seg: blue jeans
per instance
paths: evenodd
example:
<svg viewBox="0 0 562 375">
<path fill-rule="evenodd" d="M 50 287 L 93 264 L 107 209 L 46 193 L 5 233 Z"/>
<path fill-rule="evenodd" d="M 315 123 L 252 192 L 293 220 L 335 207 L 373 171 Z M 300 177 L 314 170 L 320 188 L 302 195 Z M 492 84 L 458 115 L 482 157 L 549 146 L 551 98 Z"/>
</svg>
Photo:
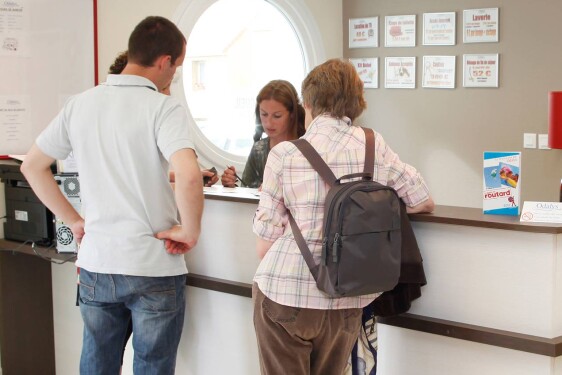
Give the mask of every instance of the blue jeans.
<svg viewBox="0 0 562 375">
<path fill-rule="evenodd" d="M 132 320 L 133 325 L 134 371 L 135 375 L 154 374 L 174 374 L 177 351 L 182 331 L 185 312 L 185 275 L 166 277 L 145 277 L 96 273 L 81 269 L 80 274 L 80 310 L 84 322 L 83 345 L 80 363 L 80 375 L 117 375 L 120 371 L 122 352 L 128 324 Z"/>
</svg>

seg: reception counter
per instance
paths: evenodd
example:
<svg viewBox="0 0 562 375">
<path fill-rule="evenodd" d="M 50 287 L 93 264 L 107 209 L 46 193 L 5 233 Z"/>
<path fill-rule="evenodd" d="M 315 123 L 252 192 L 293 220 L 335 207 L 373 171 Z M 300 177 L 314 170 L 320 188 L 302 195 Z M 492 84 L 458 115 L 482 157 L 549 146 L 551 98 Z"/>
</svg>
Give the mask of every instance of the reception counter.
<svg viewBox="0 0 562 375">
<path fill-rule="evenodd" d="M 519 223 L 519 217 L 484 215 L 480 209 L 437 206 L 434 213 L 410 215 L 423 257 L 428 284 L 422 288 L 422 297 L 415 301 L 407 314 L 379 320 L 379 373 L 384 375 L 433 374 L 562 374 L 562 224 Z M 232 353 L 242 346 L 244 365 L 227 356 L 223 367 L 218 363 L 207 363 L 200 373 L 218 373 L 234 367 L 239 374 L 259 373 L 251 315 L 250 289 L 253 273 L 259 262 L 255 254 L 255 237 L 251 230 L 251 221 L 259 199 L 253 190 L 239 189 L 222 192 L 220 188 L 207 190 L 202 238 L 197 250 L 187 255 L 190 272 L 190 285 L 206 285 L 212 289 L 191 288 L 193 326 L 184 334 L 199 343 L 192 359 L 211 358 L 214 352 Z"/>
<path fill-rule="evenodd" d="M 483 215 L 479 209 L 438 206 L 433 214 L 416 214 L 410 216 L 423 257 L 428 284 L 422 288 L 422 297 L 415 301 L 407 314 L 380 320 L 378 327 L 379 341 L 379 375 L 488 374 L 532 375 L 562 374 L 562 225 L 520 223 L 517 217 Z M 196 248 L 186 255 L 189 270 L 186 320 L 178 354 L 177 373 L 198 375 L 227 373 L 244 375 L 259 374 L 258 358 L 252 320 L 251 284 L 254 272 L 259 263 L 255 250 L 255 236 L 252 232 L 251 223 L 259 198 L 259 193 L 251 189 L 206 188 L 206 197 L 201 238 Z M 56 374 L 76 374 L 81 341 L 81 323 L 78 310 L 73 304 L 75 293 L 75 271 L 72 265 L 52 265 L 53 310 Z M 128 348 L 123 374 L 130 374 L 131 352 Z"/>
</svg>

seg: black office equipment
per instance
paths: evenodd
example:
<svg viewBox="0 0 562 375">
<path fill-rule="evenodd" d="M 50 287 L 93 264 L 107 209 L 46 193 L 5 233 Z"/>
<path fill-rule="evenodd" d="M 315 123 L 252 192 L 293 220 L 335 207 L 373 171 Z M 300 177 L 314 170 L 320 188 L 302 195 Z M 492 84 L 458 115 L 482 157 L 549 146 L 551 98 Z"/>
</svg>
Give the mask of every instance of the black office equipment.
<svg viewBox="0 0 562 375">
<path fill-rule="evenodd" d="M 4 238 L 11 240 L 22 241 L 33 241 L 38 245 L 45 246 L 49 246 L 53 243 L 54 237 L 54 229 L 53 214 L 44 205 L 34 193 L 20 170 L 20 163 L 12 160 L 2 160 L 0 163 L 0 179 L 5 185 L 6 220 L 4 223 Z M 53 164 L 51 168 L 54 174 L 57 165 Z"/>
</svg>

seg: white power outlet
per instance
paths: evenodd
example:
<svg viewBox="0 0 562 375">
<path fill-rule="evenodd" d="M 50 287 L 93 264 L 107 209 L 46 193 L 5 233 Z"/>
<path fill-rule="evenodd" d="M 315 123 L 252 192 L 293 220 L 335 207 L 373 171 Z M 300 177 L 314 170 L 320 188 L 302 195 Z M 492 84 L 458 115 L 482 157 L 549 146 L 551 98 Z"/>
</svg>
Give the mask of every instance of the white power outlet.
<svg viewBox="0 0 562 375">
<path fill-rule="evenodd" d="M 524 133 L 524 140 L 523 147 L 526 148 L 537 148 L 537 137 L 536 133 Z"/>
<path fill-rule="evenodd" d="M 548 145 L 548 134 L 539 134 L 538 137 L 538 148 L 540 149 L 544 149 L 549 150 L 550 148 Z"/>
</svg>

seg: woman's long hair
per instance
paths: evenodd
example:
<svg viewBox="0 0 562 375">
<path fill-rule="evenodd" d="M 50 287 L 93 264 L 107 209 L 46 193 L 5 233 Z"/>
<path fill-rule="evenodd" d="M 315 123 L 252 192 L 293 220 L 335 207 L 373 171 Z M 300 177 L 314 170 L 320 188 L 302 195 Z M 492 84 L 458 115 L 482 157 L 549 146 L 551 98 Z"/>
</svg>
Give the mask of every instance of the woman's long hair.
<svg viewBox="0 0 562 375">
<path fill-rule="evenodd" d="M 302 136 L 305 132 L 304 122 L 305 116 L 305 111 L 300 101 L 296 90 L 290 82 L 283 80 L 273 80 L 262 88 L 256 98 L 255 114 L 256 118 L 256 127 L 254 137 L 254 141 L 260 140 L 264 131 L 261 121 L 259 104 L 264 100 L 274 100 L 282 104 L 290 113 L 290 129 L 291 139 L 296 139 Z"/>
</svg>

